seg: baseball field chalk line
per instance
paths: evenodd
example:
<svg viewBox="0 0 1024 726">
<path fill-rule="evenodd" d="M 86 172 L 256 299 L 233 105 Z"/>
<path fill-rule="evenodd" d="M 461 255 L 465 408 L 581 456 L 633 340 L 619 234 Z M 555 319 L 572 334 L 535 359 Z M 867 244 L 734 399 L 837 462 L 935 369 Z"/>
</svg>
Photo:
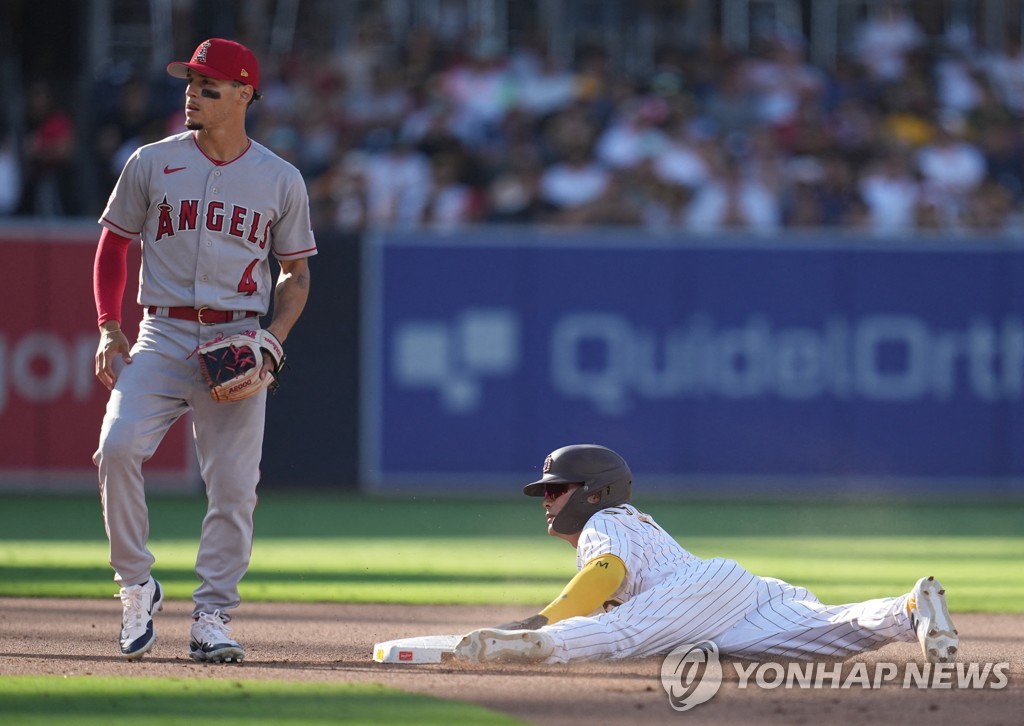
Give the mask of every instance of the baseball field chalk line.
<svg viewBox="0 0 1024 726">
<path fill-rule="evenodd" d="M 456 644 L 462 639 L 463 635 L 431 635 L 398 639 L 375 644 L 373 651 L 373 661 L 385 663 L 419 664 L 441 663 L 443 654 L 452 653 Z"/>
</svg>

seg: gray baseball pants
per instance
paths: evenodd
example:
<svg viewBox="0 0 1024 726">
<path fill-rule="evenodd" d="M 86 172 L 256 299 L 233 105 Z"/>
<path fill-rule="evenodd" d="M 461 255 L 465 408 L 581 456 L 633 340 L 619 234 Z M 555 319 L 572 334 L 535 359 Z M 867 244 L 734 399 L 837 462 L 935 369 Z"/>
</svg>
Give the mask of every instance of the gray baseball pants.
<svg viewBox="0 0 1024 726">
<path fill-rule="evenodd" d="M 249 565 L 253 535 L 253 514 L 256 504 L 265 420 L 266 390 L 244 401 L 225 403 L 213 402 L 200 370 L 195 347 L 222 334 L 226 336 L 259 326 L 253 318 L 204 327 L 196 322 L 146 315 L 131 353 L 133 362 L 122 367 L 109 399 L 94 460 L 97 466 L 106 533 L 110 543 L 110 563 L 115 572 L 114 581 L 123 587 L 142 583 L 150 578 L 154 557 L 148 548 L 149 520 L 142 466 L 154 453 L 171 425 L 189 410 L 192 414 L 193 434 L 208 505 L 201 532 L 195 570 L 200 583 L 193 595 L 193 614 L 221 610 L 227 617 L 240 602 L 238 585 Z"/>
</svg>

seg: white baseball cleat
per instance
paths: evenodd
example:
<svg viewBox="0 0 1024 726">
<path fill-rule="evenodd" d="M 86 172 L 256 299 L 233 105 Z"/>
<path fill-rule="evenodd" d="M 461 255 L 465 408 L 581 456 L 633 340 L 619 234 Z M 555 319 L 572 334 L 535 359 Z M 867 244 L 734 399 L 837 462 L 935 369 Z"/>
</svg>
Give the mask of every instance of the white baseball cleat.
<svg viewBox="0 0 1024 726">
<path fill-rule="evenodd" d="M 161 586 L 153 577 L 144 583 L 121 588 L 115 597 L 120 598 L 123 607 L 122 624 L 120 635 L 120 648 L 122 657 L 128 660 L 137 660 L 151 650 L 156 640 L 156 633 L 153 623 L 153 612 L 163 610 L 163 594 Z"/>
<path fill-rule="evenodd" d="M 553 652 L 553 644 L 549 635 L 538 630 L 519 630 L 479 629 L 464 636 L 454 649 L 455 657 L 476 662 L 526 662 L 543 660 Z"/>
<path fill-rule="evenodd" d="M 212 613 L 200 612 L 192 625 L 189 655 L 193 661 L 205 663 L 241 663 L 244 659 L 244 648 L 227 634 L 231 629 L 226 622 L 226 617 L 219 609 Z"/>
<path fill-rule="evenodd" d="M 955 661 L 959 648 L 959 637 L 948 610 L 942 585 L 932 576 L 919 579 L 909 594 L 907 605 L 907 611 L 926 660 L 932 663 L 943 663 Z"/>
</svg>

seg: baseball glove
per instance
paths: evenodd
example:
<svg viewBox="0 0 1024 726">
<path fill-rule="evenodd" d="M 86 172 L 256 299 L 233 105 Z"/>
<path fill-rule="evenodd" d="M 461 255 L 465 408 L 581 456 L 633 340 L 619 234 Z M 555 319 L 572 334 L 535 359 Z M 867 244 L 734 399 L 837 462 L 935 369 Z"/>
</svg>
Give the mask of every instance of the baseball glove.
<svg viewBox="0 0 1024 726">
<path fill-rule="evenodd" d="M 239 401 L 254 395 L 266 388 L 275 393 L 278 386 L 278 376 L 282 368 L 285 358 L 282 346 L 274 335 L 260 328 L 225 337 L 219 337 L 197 347 L 201 372 L 210 388 L 211 396 L 217 402 Z M 260 380 L 259 374 L 263 361 L 264 349 L 270 354 L 274 365 L 270 375 Z"/>
</svg>

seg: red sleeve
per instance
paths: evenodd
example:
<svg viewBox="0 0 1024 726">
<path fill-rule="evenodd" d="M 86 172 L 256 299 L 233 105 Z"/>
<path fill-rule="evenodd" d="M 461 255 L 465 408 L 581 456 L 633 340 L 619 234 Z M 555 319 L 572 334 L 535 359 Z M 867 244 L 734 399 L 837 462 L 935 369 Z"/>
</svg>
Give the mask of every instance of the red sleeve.
<svg viewBox="0 0 1024 726">
<path fill-rule="evenodd" d="M 93 288 L 99 326 L 110 320 L 121 322 L 121 307 L 127 279 L 127 250 L 132 240 L 104 228 L 100 236 L 94 261 L 93 280 Z"/>
</svg>

